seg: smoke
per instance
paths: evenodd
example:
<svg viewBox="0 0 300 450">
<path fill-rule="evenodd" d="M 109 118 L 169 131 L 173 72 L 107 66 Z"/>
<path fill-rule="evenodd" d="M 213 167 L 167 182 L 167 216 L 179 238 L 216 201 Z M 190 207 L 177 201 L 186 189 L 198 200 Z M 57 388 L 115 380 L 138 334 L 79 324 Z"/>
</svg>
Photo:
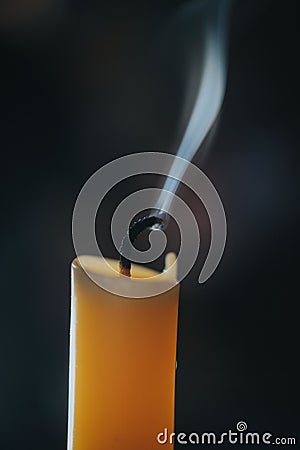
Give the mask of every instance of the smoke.
<svg viewBox="0 0 300 450">
<path fill-rule="evenodd" d="M 203 283 L 212 275 L 219 263 L 223 253 L 226 241 L 226 219 L 223 205 L 215 188 L 206 175 L 191 162 L 217 117 L 224 97 L 226 78 L 226 52 L 227 28 L 230 0 L 207 0 L 190 6 L 189 13 L 193 14 L 193 8 L 197 5 L 197 13 L 200 4 L 204 36 L 199 54 L 202 49 L 202 70 L 194 106 L 176 156 L 170 154 L 154 152 L 136 153 L 119 158 L 107 164 L 94 173 L 84 185 L 77 198 L 73 215 L 73 242 L 79 259 L 86 254 L 103 256 L 97 242 L 94 224 L 99 205 L 104 197 L 115 185 L 129 177 L 142 174 L 154 174 L 167 177 L 163 189 L 152 188 L 139 190 L 128 196 L 119 204 L 114 213 L 111 223 L 111 233 L 116 249 L 122 249 L 122 256 L 133 262 L 146 263 L 156 260 L 163 254 L 166 246 L 166 237 L 164 231 L 160 228 L 154 233 L 150 231 L 149 238 L 150 248 L 142 252 L 133 246 L 128 236 L 128 230 L 133 219 L 142 211 L 151 210 L 164 216 L 168 213 L 177 223 L 181 238 L 180 248 L 177 259 L 178 273 L 175 284 L 186 276 L 195 263 L 200 246 L 200 235 L 197 222 L 191 210 L 185 202 L 175 194 L 180 181 L 191 189 L 198 197 L 207 211 L 211 226 L 211 242 L 207 257 L 199 276 L 199 282 Z M 125 287 L 130 286 L 128 296 L 140 298 L 158 294 L 171 288 L 160 283 L 150 283 L 154 290 L 145 291 L 145 284 L 137 283 L 133 294 L 133 284 L 128 285 L 128 278 L 118 283 L 112 282 L 113 278 L 107 278 L 108 282 L 97 279 L 97 274 L 87 273 L 90 278 L 105 289 L 118 295 L 127 296 Z M 156 280 L 160 279 L 163 274 L 158 274 Z"/>
<path fill-rule="evenodd" d="M 187 162 L 192 160 L 208 133 L 215 121 L 221 108 L 225 92 L 227 67 L 226 59 L 227 47 L 228 21 L 231 3 L 231 0 L 206 0 L 200 4 L 203 27 L 203 39 L 204 53 L 202 67 L 202 74 L 195 103 L 187 126 L 177 152 L 177 154 L 182 160 L 175 159 L 170 169 L 169 175 L 166 180 L 157 202 L 157 210 L 168 211 L 170 207 L 170 197 L 164 191 L 175 193 L 187 167 Z M 199 7 L 199 1 L 197 4 L 193 3 L 189 8 Z"/>
</svg>

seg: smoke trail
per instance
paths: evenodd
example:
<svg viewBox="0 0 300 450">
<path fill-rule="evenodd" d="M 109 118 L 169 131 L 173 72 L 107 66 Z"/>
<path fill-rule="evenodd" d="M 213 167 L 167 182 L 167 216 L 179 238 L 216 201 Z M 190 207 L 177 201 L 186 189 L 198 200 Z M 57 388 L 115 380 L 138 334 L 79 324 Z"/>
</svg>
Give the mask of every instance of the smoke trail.
<svg viewBox="0 0 300 450">
<path fill-rule="evenodd" d="M 164 190 L 175 193 L 187 166 L 184 161 L 191 161 L 204 140 L 216 119 L 221 107 L 224 97 L 226 81 L 226 60 L 227 26 L 231 0 L 206 0 L 202 6 L 204 19 L 204 58 L 202 76 L 196 101 L 187 127 L 177 153 L 183 160 L 175 160 L 157 202 L 157 208 L 167 212 L 170 207 L 170 196 L 164 194 Z"/>
</svg>

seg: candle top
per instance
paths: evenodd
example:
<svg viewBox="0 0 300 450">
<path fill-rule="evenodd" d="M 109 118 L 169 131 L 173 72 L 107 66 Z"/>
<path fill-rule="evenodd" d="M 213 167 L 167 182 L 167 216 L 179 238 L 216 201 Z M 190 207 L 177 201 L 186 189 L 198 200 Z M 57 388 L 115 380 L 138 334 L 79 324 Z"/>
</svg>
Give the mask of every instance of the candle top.
<svg viewBox="0 0 300 450">
<path fill-rule="evenodd" d="M 86 271 L 108 276 L 114 276 L 119 275 L 119 261 L 114 259 L 106 258 L 101 258 L 96 256 L 90 255 L 81 255 L 78 260 L 77 257 L 73 262 L 74 265 L 83 267 Z M 132 267 L 132 278 L 147 278 L 152 277 L 159 274 L 159 272 L 149 268 L 133 264 Z"/>
<path fill-rule="evenodd" d="M 102 258 L 97 256 L 89 255 L 81 255 L 73 261 L 73 267 L 82 267 L 85 271 L 90 272 L 101 275 L 108 276 L 114 276 L 119 275 L 119 261 L 109 258 Z M 165 268 L 163 272 L 164 279 L 176 279 L 176 274 L 177 270 L 176 263 L 176 253 L 168 253 L 165 258 Z M 137 264 L 132 264 L 132 278 L 135 279 L 151 278 L 162 273 L 147 267 L 142 266 Z"/>
<path fill-rule="evenodd" d="M 162 273 L 146 267 L 135 264 L 132 265 L 132 277 L 128 277 L 119 273 L 119 261 L 117 260 L 90 255 L 82 255 L 75 259 L 72 264 L 73 270 L 83 270 L 93 282 L 102 288 L 112 293 L 125 297 L 149 297 L 166 291 L 177 285 L 177 280 L 176 275 L 177 269 L 176 254 L 170 253 L 165 256 L 165 269 Z"/>
</svg>

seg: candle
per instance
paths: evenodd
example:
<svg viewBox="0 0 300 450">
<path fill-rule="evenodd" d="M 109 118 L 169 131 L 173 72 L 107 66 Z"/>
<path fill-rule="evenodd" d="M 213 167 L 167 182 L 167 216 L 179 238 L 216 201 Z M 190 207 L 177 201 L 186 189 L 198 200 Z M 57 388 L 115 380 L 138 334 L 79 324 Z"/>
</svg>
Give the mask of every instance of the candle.
<svg viewBox="0 0 300 450">
<path fill-rule="evenodd" d="M 179 284 L 173 286 L 176 275 L 175 254 L 167 254 L 165 271 L 158 281 L 153 277 L 158 272 L 132 264 L 132 279 L 118 274 L 118 261 L 106 260 L 93 256 L 83 256 L 72 262 L 72 277 L 69 401 L 68 450 L 151 450 L 162 448 L 156 437 L 166 427 L 171 434 L 174 428 L 174 398 Z M 168 284 L 173 285 L 171 289 L 151 297 L 141 298 L 134 298 L 134 286 L 142 283 L 145 287 L 145 293 L 152 283 L 162 283 L 162 288 L 167 289 Z M 88 276 L 89 272 L 112 283 L 123 283 L 126 296 L 122 297 L 103 289 Z M 167 444 L 168 448 L 173 448 L 173 444 Z"/>
</svg>

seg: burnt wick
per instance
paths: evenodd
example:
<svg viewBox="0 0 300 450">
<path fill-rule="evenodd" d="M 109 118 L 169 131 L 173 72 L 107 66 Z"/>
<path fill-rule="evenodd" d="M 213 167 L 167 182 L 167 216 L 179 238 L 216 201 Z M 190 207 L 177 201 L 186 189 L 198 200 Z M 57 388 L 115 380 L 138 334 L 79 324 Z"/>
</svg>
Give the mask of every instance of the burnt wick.
<svg viewBox="0 0 300 450">
<path fill-rule="evenodd" d="M 130 225 L 128 234 L 131 243 L 133 244 L 136 239 L 140 233 L 149 228 L 151 228 L 156 225 L 163 226 L 163 221 L 161 218 L 154 216 L 146 216 L 141 218 L 134 222 Z M 120 255 L 119 268 L 120 274 L 130 277 L 131 275 L 131 261 L 122 254 L 123 243 L 120 250 Z"/>
</svg>

